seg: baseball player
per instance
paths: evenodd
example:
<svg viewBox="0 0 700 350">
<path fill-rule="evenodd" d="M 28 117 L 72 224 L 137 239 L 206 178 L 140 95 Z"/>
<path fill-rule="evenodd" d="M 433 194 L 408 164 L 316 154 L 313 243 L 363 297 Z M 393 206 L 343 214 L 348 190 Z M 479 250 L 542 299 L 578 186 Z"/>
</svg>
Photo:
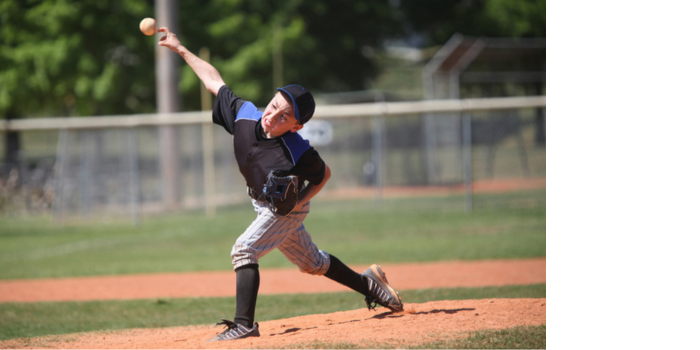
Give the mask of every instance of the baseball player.
<svg viewBox="0 0 700 350">
<path fill-rule="evenodd" d="M 303 273 L 325 276 L 364 295 L 368 308 L 372 309 L 378 304 L 396 312 L 404 309 L 398 293 L 389 284 L 381 268 L 376 263 L 360 274 L 349 268 L 337 258 L 317 248 L 302 222 L 309 213 L 311 199 L 324 187 L 332 173 L 315 149 L 297 133 L 313 116 L 315 104 L 312 94 L 300 85 L 288 85 L 278 90 L 262 113 L 251 103 L 235 95 L 224 82 L 215 68 L 192 53 L 182 45 L 175 34 L 164 27 L 157 31 L 165 33 L 158 44 L 178 53 L 194 71 L 210 92 L 216 95 L 212 118 L 214 123 L 221 126 L 232 135 L 235 158 L 248 187 L 248 192 L 257 216 L 250 226 L 239 236 L 232 248 L 231 257 L 236 276 L 236 312 L 233 321 L 224 319 L 216 325 L 225 325 L 226 329 L 210 341 L 231 340 L 260 335 L 258 325 L 254 318 L 260 279 L 258 260 L 276 247 Z"/>
</svg>

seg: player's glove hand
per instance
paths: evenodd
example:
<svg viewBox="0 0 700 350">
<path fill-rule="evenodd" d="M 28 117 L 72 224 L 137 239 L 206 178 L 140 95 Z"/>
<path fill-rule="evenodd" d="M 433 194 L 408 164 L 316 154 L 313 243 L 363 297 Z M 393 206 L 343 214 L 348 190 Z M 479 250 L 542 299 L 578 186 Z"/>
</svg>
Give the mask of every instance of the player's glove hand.
<svg viewBox="0 0 700 350">
<path fill-rule="evenodd" d="M 272 209 L 277 215 L 286 216 L 294 209 L 298 201 L 298 187 L 299 189 L 298 178 L 296 175 L 290 175 L 288 172 L 275 170 L 268 174 L 266 183 L 263 189 L 263 193 L 266 198 L 272 205 Z"/>
</svg>

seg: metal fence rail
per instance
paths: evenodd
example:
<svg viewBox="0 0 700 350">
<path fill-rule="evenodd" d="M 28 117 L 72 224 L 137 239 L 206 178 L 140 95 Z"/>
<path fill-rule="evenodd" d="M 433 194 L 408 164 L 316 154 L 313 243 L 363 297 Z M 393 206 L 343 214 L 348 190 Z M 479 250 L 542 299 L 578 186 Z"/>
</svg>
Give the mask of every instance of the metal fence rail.
<svg viewBox="0 0 700 350">
<path fill-rule="evenodd" d="M 175 114 L 11 120 L 0 125 L 0 138 L 6 132 L 20 132 L 23 140 L 23 151 L 19 164 L 0 164 L 0 215 L 33 214 L 51 214 L 57 220 L 77 217 L 120 218 L 129 217 L 136 223 L 144 213 L 165 210 L 163 177 L 164 161 L 160 156 L 159 127 L 175 126 L 180 141 L 177 149 L 179 208 L 206 208 L 212 214 L 217 206 L 247 200 L 244 182 L 234 163 L 231 138 L 223 129 L 211 125 L 211 112 L 188 112 Z M 318 106 L 315 117 L 302 131 L 333 171 L 333 176 L 323 193 L 344 190 L 372 188 L 379 200 L 385 187 L 449 186 L 464 183 L 468 210 L 471 206 L 469 189 L 472 181 L 497 178 L 530 177 L 545 177 L 545 145 L 542 137 L 546 98 L 542 96 L 523 97 L 417 101 L 325 106 Z"/>
</svg>

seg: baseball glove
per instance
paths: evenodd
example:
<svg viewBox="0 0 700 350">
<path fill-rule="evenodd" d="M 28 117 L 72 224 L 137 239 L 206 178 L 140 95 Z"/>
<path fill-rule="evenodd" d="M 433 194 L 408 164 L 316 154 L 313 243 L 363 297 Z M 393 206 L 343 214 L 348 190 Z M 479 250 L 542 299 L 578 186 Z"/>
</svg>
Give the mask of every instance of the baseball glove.
<svg viewBox="0 0 700 350">
<path fill-rule="evenodd" d="M 263 193 L 266 198 L 272 205 L 272 209 L 277 215 L 286 216 L 294 209 L 298 201 L 298 177 L 295 175 L 290 175 L 288 172 L 275 170 L 270 172 L 267 177 L 266 183 L 263 189 Z"/>
</svg>

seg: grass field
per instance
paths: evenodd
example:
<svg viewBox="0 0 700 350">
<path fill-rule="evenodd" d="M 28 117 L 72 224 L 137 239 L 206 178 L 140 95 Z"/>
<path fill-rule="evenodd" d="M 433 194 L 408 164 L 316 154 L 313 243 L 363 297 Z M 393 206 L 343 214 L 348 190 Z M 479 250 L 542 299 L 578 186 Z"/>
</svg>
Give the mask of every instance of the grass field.
<svg viewBox="0 0 700 350">
<path fill-rule="evenodd" d="M 475 203 L 488 203 L 487 207 L 476 209 L 471 215 L 464 212 L 463 196 L 405 199 L 385 199 L 380 208 L 371 200 L 312 202 L 312 212 L 304 223 L 320 248 L 336 255 L 348 264 L 356 264 L 433 261 L 459 259 L 464 260 L 545 257 L 545 210 L 544 189 L 507 195 L 491 195 L 484 199 L 476 198 Z M 198 212 L 148 218 L 138 227 L 129 223 L 104 225 L 95 223 L 56 226 L 48 219 L 20 219 L 4 218 L 0 222 L 0 279 L 10 279 L 215 270 L 231 270 L 230 251 L 237 236 L 244 231 L 255 215 L 249 204 L 219 210 L 215 218 L 207 219 Z M 275 251 L 261 260 L 261 267 L 292 267 L 283 256 Z"/>
<path fill-rule="evenodd" d="M 316 201 L 305 224 L 319 247 L 332 253 L 348 264 L 423 262 L 427 261 L 525 258 L 546 256 L 546 210 L 545 189 L 504 194 L 479 195 L 475 198 L 476 208 L 471 214 L 464 211 L 464 198 L 460 195 L 446 197 L 385 199 L 381 206 L 370 200 Z M 255 216 L 249 204 L 220 209 L 216 218 L 207 219 L 199 212 L 146 218 L 140 225 L 86 223 L 58 226 L 47 219 L 21 219 L 3 218 L 0 222 L 0 279 L 13 279 L 143 273 L 224 270 L 231 270 L 229 254 L 234 241 Z M 235 298 L 194 298 L 145 300 L 43 303 L 0 303 L 0 339 L 97 330 L 201 324 L 232 314 L 235 307 Z M 303 315 L 361 308 L 364 302 L 354 293 L 328 293 L 311 295 L 260 296 L 258 306 L 261 321 Z M 511 287 L 438 289 L 402 292 L 402 296 L 414 302 L 455 299 L 546 297 L 546 285 Z M 546 327 L 530 327 L 463 335 L 464 339 L 499 338 L 507 343 L 495 342 L 502 348 L 544 348 Z M 292 267 L 280 253 L 274 252 L 261 260 L 261 268 Z M 490 341 L 479 343 L 471 341 L 432 344 L 427 347 L 468 347 L 487 348 Z M 319 348 L 332 347 L 327 344 L 317 344 Z"/>
<path fill-rule="evenodd" d="M 473 332 L 465 332 L 461 334 L 456 334 L 453 339 L 445 339 L 416 346 L 409 346 L 405 348 L 414 349 L 542 349 L 546 348 L 546 325 L 539 326 L 517 327 L 500 330 L 488 330 Z M 332 343 L 314 342 L 300 346 L 295 344 L 294 347 L 281 347 L 284 348 L 338 349 L 375 349 L 390 348 L 383 344 L 374 343 L 364 344 L 361 348 L 354 344 L 342 342 Z"/>
</svg>

